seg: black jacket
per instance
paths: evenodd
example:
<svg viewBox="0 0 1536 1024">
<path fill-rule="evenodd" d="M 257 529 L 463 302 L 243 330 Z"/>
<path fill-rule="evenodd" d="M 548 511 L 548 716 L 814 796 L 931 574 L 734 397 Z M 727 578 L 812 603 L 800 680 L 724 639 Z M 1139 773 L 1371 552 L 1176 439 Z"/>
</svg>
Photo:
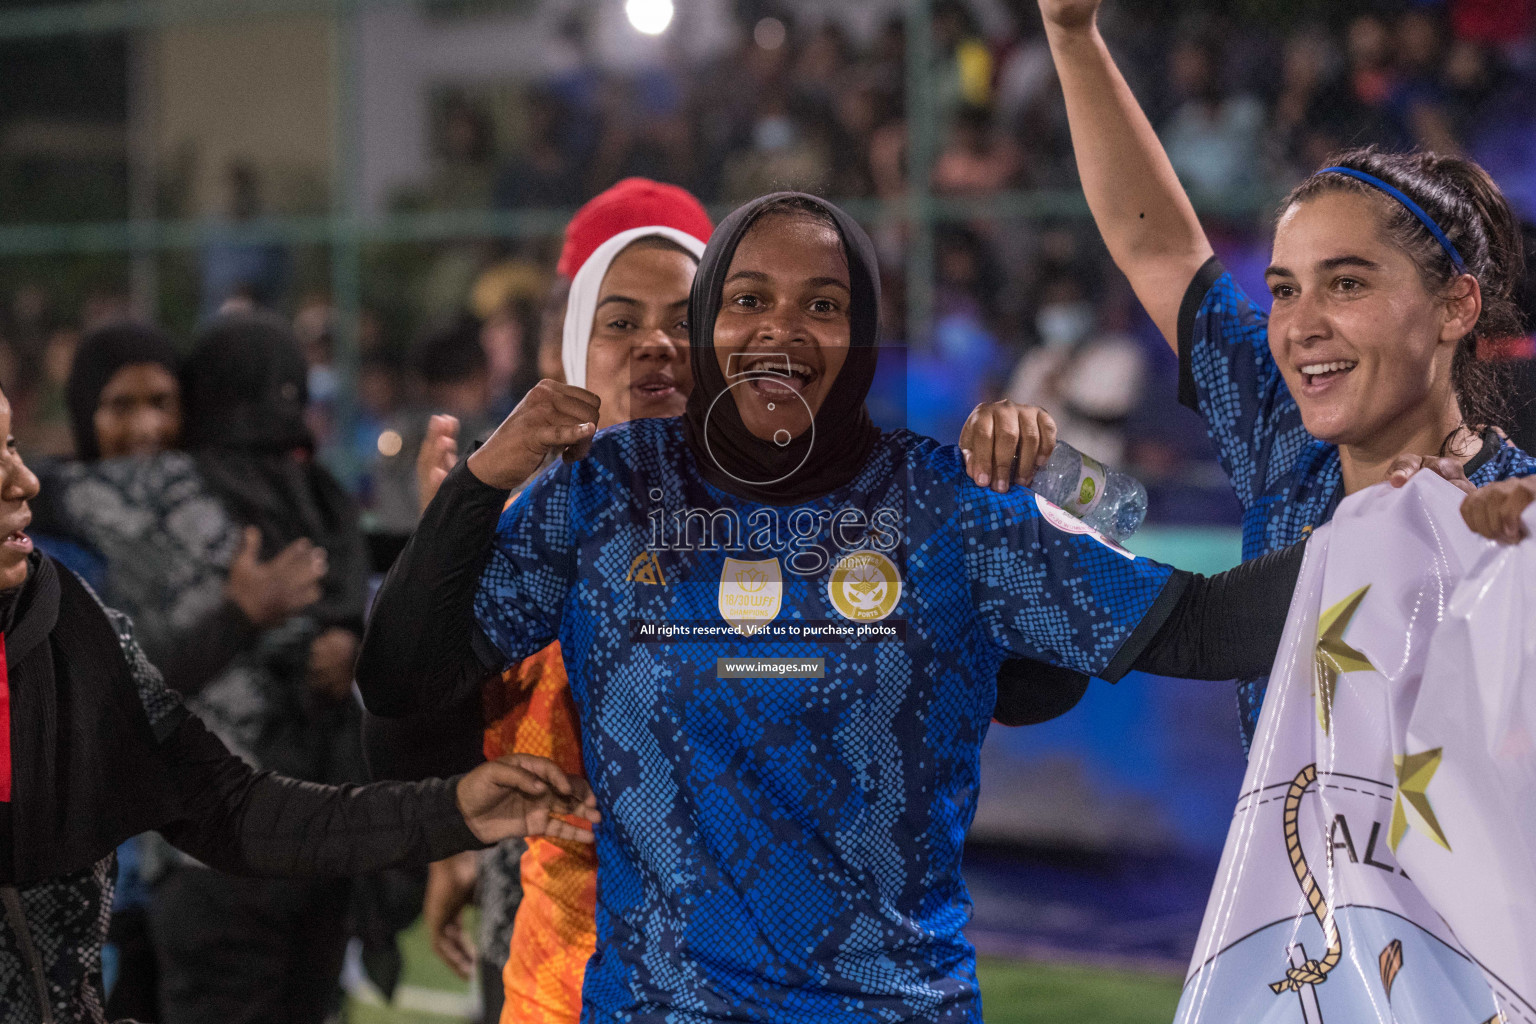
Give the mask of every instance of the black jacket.
<svg viewBox="0 0 1536 1024">
<path fill-rule="evenodd" d="M 404 861 L 426 862 L 481 845 L 458 812 L 454 780 L 330 788 L 257 771 L 229 752 L 171 692 L 135 644 L 128 619 L 103 608 L 84 584 L 45 556 L 35 555 L 3 648 L 10 705 L 11 799 L 0 808 L 0 1024 L 103 1021 L 100 952 L 109 916 L 115 846 L 130 835 L 153 829 L 210 866 L 236 873 L 259 875 L 349 875 L 377 870 Z"/>
</svg>

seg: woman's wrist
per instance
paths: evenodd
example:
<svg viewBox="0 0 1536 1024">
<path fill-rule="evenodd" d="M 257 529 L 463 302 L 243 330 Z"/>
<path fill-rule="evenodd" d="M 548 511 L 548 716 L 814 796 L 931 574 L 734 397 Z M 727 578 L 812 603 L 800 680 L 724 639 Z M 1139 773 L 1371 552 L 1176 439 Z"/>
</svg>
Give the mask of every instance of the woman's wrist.
<svg viewBox="0 0 1536 1024">
<path fill-rule="evenodd" d="M 471 475 L 483 485 L 501 490 L 512 491 L 525 482 L 532 473 L 520 473 L 517 468 L 497 465 L 493 460 L 495 452 L 487 456 L 487 446 L 482 446 L 466 458 L 465 464 Z"/>
<path fill-rule="evenodd" d="M 1051 22 L 1045 24 L 1046 39 L 1056 59 L 1070 58 L 1079 53 L 1095 51 L 1104 46 L 1095 17 L 1080 24 L 1067 25 Z"/>
</svg>

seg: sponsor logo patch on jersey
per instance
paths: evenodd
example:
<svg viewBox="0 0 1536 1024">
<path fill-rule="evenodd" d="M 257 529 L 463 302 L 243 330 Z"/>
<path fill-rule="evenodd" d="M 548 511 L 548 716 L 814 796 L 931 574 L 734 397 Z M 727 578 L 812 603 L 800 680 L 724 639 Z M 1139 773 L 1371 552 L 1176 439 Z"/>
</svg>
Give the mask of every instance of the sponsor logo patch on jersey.
<svg viewBox="0 0 1536 1024">
<path fill-rule="evenodd" d="M 626 581 L 656 585 L 666 585 L 667 581 L 656 553 L 648 550 L 636 556 L 630 564 L 626 577 Z"/>
<path fill-rule="evenodd" d="M 902 581 L 896 565 L 883 553 L 870 548 L 844 555 L 834 566 L 828 584 L 828 596 L 833 605 L 842 616 L 853 621 L 870 622 L 884 619 L 893 611 L 901 597 Z"/>
<path fill-rule="evenodd" d="M 748 561 L 726 558 L 722 569 L 719 587 L 718 606 L 721 615 L 741 635 L 750 636 L 763 628 L 778 615 L 782 605 L 783 585 L 780 565 L 777 558 L 760 561 Z"/>
</svg>

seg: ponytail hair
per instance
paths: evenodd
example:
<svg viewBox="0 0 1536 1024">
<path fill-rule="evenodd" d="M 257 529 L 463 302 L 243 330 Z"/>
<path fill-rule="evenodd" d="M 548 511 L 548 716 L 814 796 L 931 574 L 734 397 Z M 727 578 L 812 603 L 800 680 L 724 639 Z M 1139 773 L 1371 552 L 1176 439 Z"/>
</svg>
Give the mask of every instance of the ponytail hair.
<svg viewBox="0 0 1536 1024">
<path fill-rule="evenodd" d="M 1427 290 L 1438 294 L 1463 272 L 1478 279 L 1483 307 L 1474 329 L 1459 341 L 1452 360 L 1451 381 L 1465 425 L 1475 431 L 1491 426 L 1509 427 L 1510 414 L 1504 370 L 1498 364 L 1478 357 L 1479 341 L 1520 334 L 1526 329 L 1516 296 L 1524 276 L 1523 244 L 1519 223 L 1501 190 L 1485 170 L 1472 161 L 1423 151 L 1386 154 L 1369 145 L 1332 155 L 1323 166 L 1351 168 L 1381 179 L 1411 198 L 1438 226 L 1464 260 L 1464 272 L 1457 269 L 1445 247 L 1408 208 L 1374 186 L 1339 173 L 1319 172 L 1300 183 L 1285 199 L 1281 211 L 1325 193 L 1346 192 L 1365 196 L 1378 205 L 1387 237 L 1412 260 Z"/>
</svg>

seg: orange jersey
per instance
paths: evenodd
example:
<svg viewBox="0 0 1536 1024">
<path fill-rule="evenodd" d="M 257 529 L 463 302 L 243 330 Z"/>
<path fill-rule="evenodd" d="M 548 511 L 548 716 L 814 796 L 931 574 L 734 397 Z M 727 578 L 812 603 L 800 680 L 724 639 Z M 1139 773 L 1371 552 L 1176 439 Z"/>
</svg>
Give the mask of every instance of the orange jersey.
<svg viewBox="0 0 1536 1024">
<path fill-rule="evenodd" d="M 596 856 L 593 846 L 531 837 L 521 861 L 523 896 L 516 915 L 509 957 L 503 975 L 506 998 L 501 1024 L 576 1024 L 580 1017 L 582 983 L 586 965 L 595 948 Z M 558 642 L 554 643 L 505 672 L 499 681 L 487 685 L 484 692 L 485 731 L 484 752 L 488 759 L 515 752 L 547 757 L 569 774 L 583 775 L 577 712 L 570 692 Z"/>
</svg>

